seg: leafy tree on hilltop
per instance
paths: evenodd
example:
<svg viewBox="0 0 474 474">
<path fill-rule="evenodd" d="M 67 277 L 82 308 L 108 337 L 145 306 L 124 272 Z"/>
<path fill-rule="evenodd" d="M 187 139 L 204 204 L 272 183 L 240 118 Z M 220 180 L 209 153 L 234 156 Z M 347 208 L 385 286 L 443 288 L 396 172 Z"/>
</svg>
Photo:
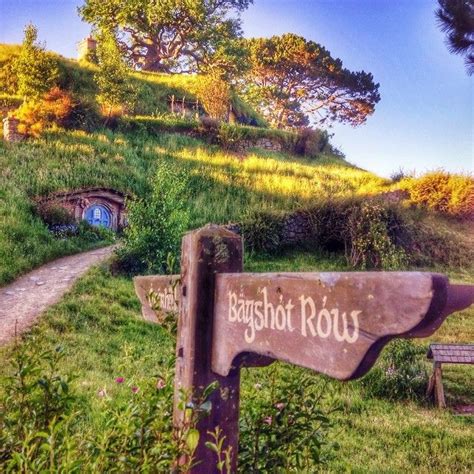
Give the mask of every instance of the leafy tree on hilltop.
<svg viewBox="0 0 474 474">
<path fill-rule="evenodd" d="M 45 46 L 37 43 L 38 30 L 33 24 L 29 24 L 25 27 L 24 34 L 24 38 L 20 54 L 14 63 L 14 67 L 17 77 L 18 91 L 16 92 L 26 100 L 37 100 L 54 86 L 58 78 L 59 74 L 56 59 L 45 51 Z"/>
<path fill-rule="evenodd" d="M 440 27 L 447 35 L 447 41 L 449 49 L 452 53 L 457 54 L 464 55 L 467 70 L 469 75 L 474 74 L 474 0 L 438 0 L 439 6 L 436 13 Z"/>
<path fill-rule="evenodd" d="M 241 37 L 240 20 L 231 17 L 231 13 L 238 13 L 246 9 L 253 0 L 85 0 L 85 4 L 78 9 L 82 18 L 99 28 L 115 28 L 121 46 L 137 69 L 164 72 L 190 72 L 199 71 L 216 62 L 223 68 L 232 70 L 241 65 L 239 43 L 236 39 Z"/>
<path fill-rule="evenodd" d="M 129 78 L 129 70 L 127 65 L 122 57 L 121 51 L 117 44 L 114 34 L 109 30 L 103 30 L 98 36 L 97 56 L 98 60 L 98 71 L 95 73 L 94 78 L 99 90 L 97 100 L 102 107 L 109 119 L 114 110 L 122 110 L 133 105 L 136 94 Z"/>
<path fill-rule="evenodd" d="M 328 120 L 343 122 L 356 126 L 365 122 L 368 116 L 372 114 L 380 98 L 378 90 L 379 84 L 374 83 L 372 74 L 363 71 L 353 72 L 344 68 L 340 59 L 334 58 L 323 46 L 294 34 L 289 33 L 281 36 L 274 36 L 270 38 L 255 38 L 247 41 L 250 57 L 251 67 L 242 85 L 242 89 L 248 101 L 260 110 L 273 126 L 280 128 L 297 127 L 307 125 L 310 119 L 318 125 Z"/>
</svg>

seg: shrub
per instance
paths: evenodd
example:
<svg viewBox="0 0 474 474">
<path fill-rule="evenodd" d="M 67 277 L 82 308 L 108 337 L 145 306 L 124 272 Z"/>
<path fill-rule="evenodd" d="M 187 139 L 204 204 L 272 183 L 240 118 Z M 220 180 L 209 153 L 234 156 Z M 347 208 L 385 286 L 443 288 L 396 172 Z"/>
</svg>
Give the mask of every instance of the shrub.
<svg viewBox="0 0 474 474">
<path fill-rule="evenodd" d="M 321 403 L 326 386 L 316 381 L 315 377 L 300 369 L 280 370 L 278 366 L 270 367 L 269 381 L 262 377 L 247 397 L 243 395 L 240 421 L 239 470 L 246 473 L 275 472 L 314 472 L 317 465 L 324 465 L 328 459 L 327 455 L 338 446 L 328 441 L 328 433 L 332 425 L 329 414 L 337 408 L 322 410 Z"/>
<path fill-rule="evenodd" d="M 36 350 L 32 350 L 28 345 L 21 345 L 15 351 L 11 361 L 13 372 L 3 380 L 4 394 L 1 401 L 2 409 L 0 413 L 0 465 L 7 467 L 7 471 L 12 472 L 27 470 L 25 466 L 30 466 L 32 471 L 41 470 L 41 462 L 49 458 L 48 450 L 44 448 L 48 441 L 48 435 L 44 432 L 50 432 L 62 422 L 70 411 L 74 398 L 69 389 L 70 380 L 58 372 L 58 365 L 64 354 L 60 347 L 40 353 Z M 57 443 L 61 444 L 63 438 L 58 436 Z"/>
<path fill-rule="evenodd" d="M 59 75 L 57 61 L 54 57 L 46 52 L 44 46 L 37 43 L 37 29 L 34 25 L 30 24 L 25 27 L 24 33 L 25 35 L 20 54 L 14 64 L 14 69 L 17 76 L 18 89 L 17 93 L 27 101 L 36 100 L 40 98 L 42 94 L 51 89 L 56 83 Z"/>
<path fill-rule="evenodd" d="M 0 112 L 4 109 L 12 109 L 16 108 L 20 106 L 22 102 L 22 100 L 20 97 L 8 95 L 9 94 L 0 94 Z"/>
<path fill-rule="evenodd" d="M 329 142 L 329 138 L 328 133 L 322 130 L 307 128 L 302 128 L 298 133 L 295 146 L 295 153 L 306 156 L 311 156 L 313 157 L 322 152 L 326 146 Z"/>
<path fill-rule="evenodd" d="M 17 55 L 15 55 L 10 57 L 6 60 L 0 63 L 0 89 L 4 94 L 13 95 L 17 93 L 18 87 L 18 81 L 17 74 L 15 70 L 15 63 Z"/>
<path fill-rule="evenodd" d="M 284 228 L 289 218 L 298 216 L 298 225 L 304 227 L 299 245 L 310 245 L 329 252 L 343 252 L 349 265 L 353 267 L 366 269 L 371 268 L 397 269 L 407 264 L 407 256 L 400 242 L 404 227 L 403 218 L 395 209 L 373 201 L 351 200 L 339 200 L 337 201 L 325 201 L 311 208 L 288 214 L 263 213 L 257 212 L 246 217 L 242 224 L 242 232 L 247 246 L 251 249 L 275 252 L 288 245 L 283 235 L 293 231 Z"/>
<path fill-rule="evenodd" d="M 102 124 L 102 117 L 96 103 L 85 99 L 74 99 L 74 105 L 66 122 L 67 128 L 80 129 L 88 132 L 92 132 L 98 129 Z"/>
<path fill-rule="evenodd" d="M 283 221 L 281 213 L 259 212 L 253 212 L 247 214 L 244 218 L 240 228 L 247 249 L 252 251 L 257 250 L 270 253 L 273 253 L 281 249 L 282 243 L 282 237 Z"/>
<path fill-rule="evenodd" d="M 105 30 L 99 35 L 98 41 L 97 54 L 99 67 L 97 71 L 94 75 L 94 79 L 97 84 L 99 91 L 97 98 L 98 103 L 100 104 L 108 122 L 111 118 L 120 116 L 126 111 L 133 108 L 138 94 L 129 77 L 129 70 L 122 56 L 122 53 L 112 32 Z"/>
<path fill-rule="evenodd" d="M 230 149 L 235 148 L 238 144 L 243 138 L 244 134 L 241 128 L 230 124 L 225 123 L 221 123 L 218 130 L 217 137 L 217 141 L 222 147 L 226 149 Z"/>
<path fill-rule="evenodd" d="M 219 77 L 211 75 L 204 75 L 199 77 L 197 84 L 196 93 L 198 99 L 209 116 L 211 118 L 217 120 L 225 120 L 229 111 L 230 101 L 230 87 L 228 82 Z"/>
<path fill-rule="evenodd" d="M 202 136 L 206 138 L 210 143 L 218 143 L 219 139 L 219 133 L 220 123 L 218 120 L 207 117 L 200 117 L 199 124 L 197 128 L 197 133 Z"/>
<path fill-rule="evenodd" d="M 40 101 L 34 101 L 24 102 L 17 111 L 13 112 L 15 116 L 20 122 L 18 129 L 20 133 L 37 137 L 48 128 L 54 125 L 64 125 L 70 115 L 73 108 L 73 101 L 70 94 L 55 87 L 45 94 Z"/>
<path fill-rule="evenodd" d="M 474 179 L 468 175 L 456 175 L 447 173 L 443 171 L 429 173 L 417 179 L 410 180 L 404 184 L 410 195 L 411 202 L 415 204 L 424 206 L 431 210 L 443 213 L 452 216 L 464 218 L 474 218 Z"/>
<path fill-rule="evenodd" d="M 75 223 L 74 217 L 63 207 L 53 203 L 44 202 L 39 204 L 37 208 L 37 212 L 42 219 L 48 226 L 48 227 L 58 225 L 66 225 Z"/>
<path fill-rule="evenodd" d="M 177 172 L 173 167 L 166 163 L 161 163 L 152 183 L 152 192 L 148 198 L 128 202 L 128 224 L 124 232 L 124 247 L 118 252 L 118 266 L 124 271 L 131 273 L 146 271 L 147 272 L 165 273 L 170 254 L 174 256 L 179 256 L 181 239 L 189 220 L 189 213 L 186 207 L 187 201 L 186 193 L 188 177 L 184 172 Z"/>
<path fill-rule="evenodd" d="M 389 343 L 375 367 L 359 382 L 368 394 L 375 397 L 379 397 L 391 400 L 414 399 L 421 397 L 426 389 L 427 375 L 426 371 L 422 358 L 426 351 L 423 347 L 415 345 L 412 341 L 402 339 L 398 339 Z"/>
<path fill-rule="evenodd" d="M 395 244 L 395 240 L 398 230 L 403 227 L 403 220 L 393 209 L 371 200 L 352 207 L 349 211 L 346 226 L 346 257 L 350 266 L 366 269 L 370 268 L 399 269 L 407 264 L 407 257 L 403 249 Z"/>
</svg>

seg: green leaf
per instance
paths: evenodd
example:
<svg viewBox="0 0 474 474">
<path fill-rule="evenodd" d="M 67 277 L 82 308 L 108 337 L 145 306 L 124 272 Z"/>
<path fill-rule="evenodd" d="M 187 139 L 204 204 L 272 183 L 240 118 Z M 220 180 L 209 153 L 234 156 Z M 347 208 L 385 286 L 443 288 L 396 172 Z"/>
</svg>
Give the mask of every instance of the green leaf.
<svg viewBox="0 0 474 474">
<path fill-rule="evenodd" d="M 198 429 L 193 428 L 188 431 L 186 438 L 186 443 L 190 451 L 194 452 L 198 445 L 200 436 Z"/>
</svg>

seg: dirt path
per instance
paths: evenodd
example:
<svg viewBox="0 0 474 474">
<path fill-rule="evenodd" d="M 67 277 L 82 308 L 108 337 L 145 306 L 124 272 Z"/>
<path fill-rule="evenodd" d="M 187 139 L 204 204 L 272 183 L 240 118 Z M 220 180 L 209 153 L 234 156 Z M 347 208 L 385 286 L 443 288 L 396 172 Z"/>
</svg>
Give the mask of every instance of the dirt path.
<svg viewBox="0 0 474 474">
<path fill-rule="evenodd" d="M 29 328 L 38 318 L 45 309 L 58 302 L 65 293 L 70 289 L 77 279 L 81 276 L 92 266 L 108 258 L 116 246 L 110 246 L 58 259 L 38 268 L 23 276 L 9 285 L 0 288 L 0 345 L 7 343 L 15 336 L 15 331 L 19 334 Z"/>
</svg>

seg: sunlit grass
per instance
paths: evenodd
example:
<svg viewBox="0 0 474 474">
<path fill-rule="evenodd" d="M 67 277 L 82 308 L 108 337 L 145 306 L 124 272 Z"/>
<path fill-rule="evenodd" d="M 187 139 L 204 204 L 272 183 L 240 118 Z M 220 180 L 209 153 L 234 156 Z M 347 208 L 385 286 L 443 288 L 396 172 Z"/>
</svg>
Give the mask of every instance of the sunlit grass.
<svg viewBox="0 0 474 474">
<path fill-rule="evenodd" d="M 379 192 L 386 188 L 386 181 L 370 173 L 351 166 L 333 157 L 322 157 L 311 161 L 280 153 L 273 154 L 254 152 L 244 159 L 198 140 L 175 134 L 162 134 L 158 136 L 115 134 L 109 131 L 101 131 L 91 134 L 78 131 L 59 131 L 33 141 L 13 145 L 0 143 L 0 189 L 3 194 L 0 207 L 0 255 L 6 255 L 0 261 L 0 284 L 54 256 L 80 249 L 65 242 L 55 242 L 35 214 L 33 198 L 53 192 L 90 187 L 111 187 L 132 196 L 147 197 L 149 182 L 160 163 L 166 161 L 179 170 L 186 169 L 190 175 L 189 196 L 189 208 L 191 212 L 191 229 L 210 222 L 221 223 L 237 221 L 253 211 L 260 210 L 289 210 L 307 206 L 319 199 Z"/>
</svg>

